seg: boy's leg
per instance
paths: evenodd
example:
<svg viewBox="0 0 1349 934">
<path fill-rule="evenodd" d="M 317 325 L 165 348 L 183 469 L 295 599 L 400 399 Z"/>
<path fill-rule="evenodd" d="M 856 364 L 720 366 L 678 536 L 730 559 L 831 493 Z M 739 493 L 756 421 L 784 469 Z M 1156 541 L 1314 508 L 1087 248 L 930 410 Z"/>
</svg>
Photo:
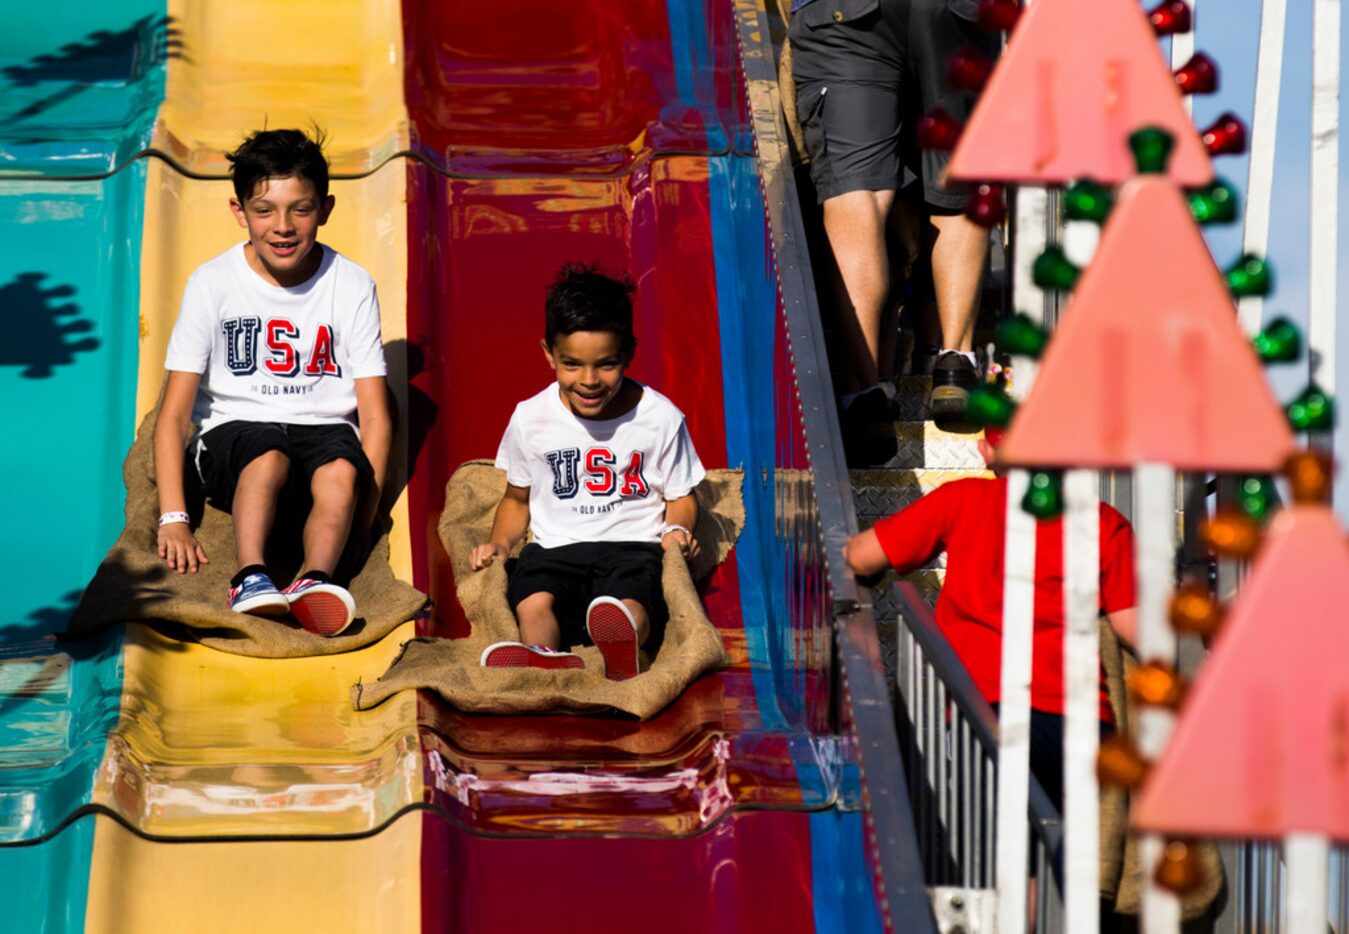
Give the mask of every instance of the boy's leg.
<svg viewBox="0 0 1349 934">
<path fill-rule="evenodd" d="M 233 495 L 232 516 L 236 542 L 236 559 L 239 568 L 265 564 L 265 547 L 275 519 L 278 495 L 289 475 L 290 461 L 283 452 L 273 449 L 262 454 L 250 461 L 239 474 Z"/>
<path fill-rule="evenodd" d="M 546 591 L 538 591 L 520 601 L 515 608 L 522 642 L 531 646 L 542 646 L 555 650 L 560 648 L 561 640 L 560 627 L 554 611 L 554 595 Z"/>
<path fill-rule="evenodd" d="M 289 425 L 286 430 L 290 439 L 297 477 L 307 479 L 310 507 L 302 532 L 303 558 L 301 573 L 318 572 L 330 578 L 339 571 L 353 575 L 359 567 L 342 567 L 343 556 L 362 561 L 365 554 L 353 555 L 348 545 L 354 530 L 353 524 L 362 496 L 374 487 L 373 472 L 355 431 L 349 424 L 341 423 L 317 425 Z"/>
<path fill-rule="evenodd" d="M 662 583 L 663 552 L 659 544 L 630 542 L 593 544 L 594 562 L 593 592 L 597 594 L 587 610 L 586 621 L 587 632 L 605 659 L 606 675 L 610 680 L 623 680 L 639 674 L 639 648 L 651 637 L 651 612 L 664 610 Z"/>
<path fill-rule="evenodd" d="M 319 570 L 331 576 L 336 569 L 349 537 L 357 503 L 358 468 L 344 458 L 330 461 L 316 469 L 310 479 L 312 506 L 303 530 L 304 570 Z"/>
</svg>

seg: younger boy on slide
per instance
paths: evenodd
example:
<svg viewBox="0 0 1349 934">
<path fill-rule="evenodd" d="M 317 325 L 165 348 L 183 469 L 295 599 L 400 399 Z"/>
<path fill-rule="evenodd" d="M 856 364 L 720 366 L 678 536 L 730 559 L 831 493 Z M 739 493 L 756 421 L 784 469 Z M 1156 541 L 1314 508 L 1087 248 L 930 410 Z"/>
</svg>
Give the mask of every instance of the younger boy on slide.
<svg viewBox="0 0 1349 934">
<path fill-rule="evenodd" d="M 237 568 L 227 596 L 231 610 L 267 616 L 293 615 L 306 630 L 336 636 L 352 622 L 355 606 L 350 594 L 331 580 L 351 535 L 363 536 L 370 527 L 385 477 L 392 435 L 377 295 L 373 281 L 364 270 L 316 240 L 334 207 L 321 142 L 296 129 L 255 132 L 230 157 L 234 194 L 229 205 L 248 238 L 198 268 L 189 279 L 167 352 L 168 379 L 153 439 L 160 508 L 158 552 L 178 573 L 194 572 L 209 559 L 190 528 L 184 480 L 185 450 L 209 500 L 233 516 Z M 303 529 L 303 571 L 284 591 L 276 588 L 263 555 L 280 503 L 297 500 L 309 506 Z"/>
<path fill-rule="evenodd" d="M 530 529 L 534 540 L 524 547 L 509 581 L 507 598 L 518 619 L 521 642 L 495 642 L 480 656 L 483 667 L 584 668 L 584 660 L 559 648 L 589 640 L 601 650 L 608 679 L 623 680 L 638 674 L 638 650 L 650 634 L 652 616 L 663 613 L 662 550 L 678 549 L 687 559 L 697 552 L 692 533 L 698 509 L 692 490 L 705 476 L 681 412 L 664 396 L 624 375 L 635 353 L 630 282 L 614 280 L 587 266 L 564 265 L 546 300 L 544 353 L 557 381 L 516 407 L 497 453 L 496 466 L 507 472 L 507 489 L 497 509 L 488 543 L 474 548 L 469 560 L 476 571 L 497 560 L 503 560 Z"/>
</svg>

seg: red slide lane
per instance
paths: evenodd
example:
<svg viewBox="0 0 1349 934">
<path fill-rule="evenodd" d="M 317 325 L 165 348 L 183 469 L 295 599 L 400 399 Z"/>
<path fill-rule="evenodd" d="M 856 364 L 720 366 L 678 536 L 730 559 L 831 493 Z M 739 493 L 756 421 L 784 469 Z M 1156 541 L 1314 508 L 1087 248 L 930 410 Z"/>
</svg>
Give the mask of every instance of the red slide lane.
<svg viewBox="0 0 1349 934">
<path fill-rule="evenodd" d="M 415 579 L 436 601 L 433 634 L 456 637 L 467 631 L 436 529 L 448 477 L 464 460 L 493 457 L 514 405 L 553 380 L 540 346 L 546 288 L 564 261 L 592 262 L 636 281 L 637 355 L 630 373 L 668 395 L 685 413 L 699 454 L 708 467 L 728 466 L 720 329 L 704 120 L 730 109 L 737 75 L 719 67 L 685 72 L 685 87 L 711 96 L 694 104 L 679 101 L 667 11 L 661 2 L 588 0 L 567 4 L 529 0 L 517 6 L 405 4 L 409 106 L 418 146 L 436 168 L 474 178 L 448 178 L 429 165 L 410 163 L 408 185 L 410 417 L 415 455 L 409 486 Z M 748 930 L 813 931 L 810 830 L 802 791 L 793 765 L 793 733 L 769 728 L 750 673 L 735 555 L 702 588 L 709 616 L 721 631 L 732 659 L 729 669 L 704 678 L 647 724 L 605 717 L 485 717 L 464 715 L 427 696 L 419 707 L 430 797 L 423 842 L 423 925 L 425 930 Z M 548 797 L 527 780 L 543 770 L 640 778 L 615 790 Z M 731 7 L 714 0 L 706 8 L 718 60 L 727 59 Z M 569 826 L 618 836 L 579 836 Z M 693 784 L 662 780 L 693 773 Z"/>
</svg>

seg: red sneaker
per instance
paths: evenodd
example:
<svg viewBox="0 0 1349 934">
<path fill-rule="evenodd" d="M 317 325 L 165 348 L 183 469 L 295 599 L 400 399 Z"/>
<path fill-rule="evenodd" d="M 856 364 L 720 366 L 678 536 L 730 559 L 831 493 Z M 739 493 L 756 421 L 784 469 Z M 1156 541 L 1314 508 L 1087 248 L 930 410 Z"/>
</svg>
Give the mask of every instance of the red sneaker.
<svg viewBox="0 0 1349 934">
<path fill-rule="evenodd" d="M 334 636 L 345 630 L 354 619 L 355 602 L 349 592 L 340 586 L 301 577 L 283 591 L 289 602 L 290 612 L 305 630 L 324 636 Z"/>
<path fill-rule="evenodd" d="M 581 669 L 585 667 L 583 659 L 574 653 L 557 651 L 543 646 L 530 646 L 522 643 L 505 641 L 491 644 L 481 653 L 480 662 L 481 667 L 497 667 L 510 668 L 525 667 L 556 670 Z"/>
<path fill-rule="evenodd" d="M 628 608 L 618 599 L 608 596 L 595 597 L 589 606 L 586 617 L 587 631 L 604 658 L 607 678 L 611 680 L 625 680 L 638 674 L 638 643 L 636 622 Z"/>
</svg>

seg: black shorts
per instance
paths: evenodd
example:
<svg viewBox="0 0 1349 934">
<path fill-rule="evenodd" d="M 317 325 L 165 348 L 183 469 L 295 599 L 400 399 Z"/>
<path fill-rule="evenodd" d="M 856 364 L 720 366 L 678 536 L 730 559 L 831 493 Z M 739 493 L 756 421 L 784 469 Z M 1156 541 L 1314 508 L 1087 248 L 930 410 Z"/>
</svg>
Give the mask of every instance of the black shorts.
<svg viewBox="0 0 1349 934">
<path fill-rule="evenodd" d="M 589 644 L 584 617 L 590 601 L 599 595 L 634 600 L 646 608 L 654 632 L 662 625 L 666 614 L 662 583 L 663 549 L 660 544 L 647 542 L 587 542 L 548 548 L 531 543 L 524 547 L 509 577 L 507 597 L 513 612 L 521 601 L 535 593 L 548 592 L 555 597 L 554 611 L 562 631 L 564 645 Z"/>
<path fill-rule="evenodd" d="M 949 89 L 946 74 L 947 63 L 956 52 L 970 45 L 991 59 L 998 52 L 997 34 L 985 33 L 958 12 L 967 13 L 969 4 L 958 0 L 814 0 L 791 16 L 792 71 L 797 90 L 797 113 L 811 159 L 811 176 L 820 202 L 854 190 L 899 190 L 921 179 L 924 201 L 944 213 L 962 210 L 969 194 L 966 185 L 944 186 L 939 182 L 949 160 L 949 153 L 918 150 L 914 133 L 918 118 L 939 107 L 963 123 L 971 113 L 976 95 Z"/>
<path fill-rule="evenodd" d="M 238 479 L 244 468 L 256 458 L 272 450 L 280 451 L 290 460 L 292 468 L 282 500 L 309 502 L 309 481 L 317 469 L 335 460 L 347 460 L 357 469 L 357 496 L 373 488 L 373 469 L 352 426 L 345 424 L 302 425 L 266 422 L 230 421 L 215 427 L 199 436 L 191 453 L 204 493 L 216 507 L 227 512 L 231 510 Z"/>
</svg>

